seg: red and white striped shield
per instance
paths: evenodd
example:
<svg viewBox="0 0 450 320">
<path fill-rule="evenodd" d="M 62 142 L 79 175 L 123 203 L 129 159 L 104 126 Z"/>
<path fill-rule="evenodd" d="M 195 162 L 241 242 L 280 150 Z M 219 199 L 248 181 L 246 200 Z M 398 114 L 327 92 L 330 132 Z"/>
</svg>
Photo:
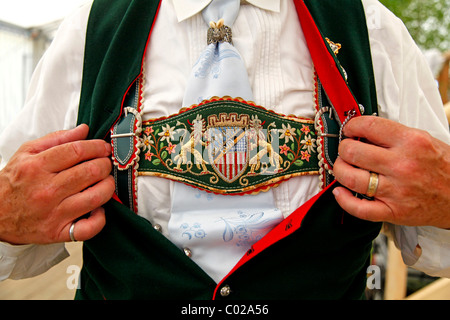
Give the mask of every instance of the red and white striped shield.
<svg viewBox="0 0 450 320">
<path fill-rule="evenodd" d="M 231 183 L 238 179 L 245 171 L 248 165 L 248 141 L 245 128 L 243 127 L 209 127 L 210 141 L 208 147 L 209 159 L 212 167 L 219 176 L 220 178 L 229 183 Z"/>
</svg>

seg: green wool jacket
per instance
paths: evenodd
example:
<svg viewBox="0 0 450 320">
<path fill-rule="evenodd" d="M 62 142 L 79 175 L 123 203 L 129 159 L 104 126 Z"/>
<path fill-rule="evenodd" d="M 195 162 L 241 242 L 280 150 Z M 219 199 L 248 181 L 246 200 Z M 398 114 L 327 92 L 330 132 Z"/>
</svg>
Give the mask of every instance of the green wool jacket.
<svg viewBox="0 0 450 320">
<path fill-rule="evenodd" d="M 77 292 L 76 299 L 331 299 L 359 299 L 363 297 L 366 284 L 366 270 L 370 263 L 372 242 L 380 230 L 380 224 L 359 220 L 342 211 L 331 192 L 335 183 L 301 209 L 295 212 L 258 243 L 253 246 L 236 267 L 221 283 L 217 284 L 175 245 L 153 228 L 150 222 L 142 218 L 116 199 L 110 200 L 105 206 L 107 222 L 102 232 L 92 239 L 84 243 L 83 252 L 84 263 L 80 277 L 80 288 Z M 108 140 L 110 130 L 120 117 L 126 93 L 140 75 L 143 57 L 159 7 L 160 2 L 155 0 L 94 0 L 88 25 L 81 97 L 78 122 L 90 125 L 90 138 L 100 138 Z M 366 115 L 376 112 L 377 102 L 365 16 L 361 2 L 357 0 L 307 0 L 306 5 L 322 35 L 342 44 L 343 49 L 336 64 L 344 68 L 348 77 L 348 85 L 357 102 L 364 105 Z M 229 287 L 228 295 L 220 295 L 222 287 Z M 294 1 L 297 7 L 302 3 Z"/>
</svg>

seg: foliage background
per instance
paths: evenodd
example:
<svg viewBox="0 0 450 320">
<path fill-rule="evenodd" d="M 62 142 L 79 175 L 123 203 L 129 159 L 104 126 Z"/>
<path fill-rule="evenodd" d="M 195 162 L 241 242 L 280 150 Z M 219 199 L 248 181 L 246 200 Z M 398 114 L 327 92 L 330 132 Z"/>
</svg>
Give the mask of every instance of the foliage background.
<svg viewBox="0 0 450 320">
<path fill-rule="evenodd" d="M 443 52 L 450 50 L 450 0 L 379 0 L 384 5 L 403 21 L 417 44 L 423 49 L 428 49 L 437 48 Z"/>
</svg>

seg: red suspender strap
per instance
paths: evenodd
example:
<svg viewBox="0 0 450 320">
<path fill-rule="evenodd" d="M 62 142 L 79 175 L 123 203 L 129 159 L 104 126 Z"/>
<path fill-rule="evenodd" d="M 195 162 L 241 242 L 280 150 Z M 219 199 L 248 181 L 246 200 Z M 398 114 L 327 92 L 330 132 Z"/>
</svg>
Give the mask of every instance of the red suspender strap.
<svg viewBox="0 0 450 320">
<path fill-rule="evenodd" d="M 353 95 L 347 85 L 335 61 L 313 19 L 303 0 L 294 0 L 299 18 L 316 71 L 328 96 L 336 110 L 342 123 L 347 117 L 350 111 L 355 110 L 354 116 L 361 115 L 359 107 Z M 244 257 L 240 260 L 232 270 L 218 285 L 214 293 L 213 300 L 218 292 L 228 277 L 232 274 L 248 261 L 267 248 L 275 243 L 288 236 L 300 228 L 303 219 L 311 208 L 321 196 L 335 185 L 337 181 L 334 181 L 323 190 L 295 211 L 288 217 L 258 242 L 254 244 Z"/>
<path fill-rule="evenodd" d="M 306 40 L 316 71 L 324 89 L 336 110 L 342 123 L 345 120 L 349 112 L 353 110 L 356 112 L 355 116 L 361 115 L 359 106 L 344 79 L 334 58 L 328 49 L 324 39 L 321 34 L 303 0 L 294 0 L 297 12 Z"/>
</svg>

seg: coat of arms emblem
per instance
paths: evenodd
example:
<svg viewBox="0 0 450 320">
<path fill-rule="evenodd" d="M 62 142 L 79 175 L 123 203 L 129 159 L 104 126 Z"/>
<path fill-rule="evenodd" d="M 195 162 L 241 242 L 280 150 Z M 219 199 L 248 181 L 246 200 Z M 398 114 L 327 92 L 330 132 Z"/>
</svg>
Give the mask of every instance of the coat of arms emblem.
<svg viewBox="0 0 450 320">
<path fill-rule="evenodd" d="M 208 136 L 210 137 L 208 147 L 209 162 L 216 173 L 224 180 L 230 183 L 236 180 L 246 171 L 248 164 L 248 154 L 249 146 L 247 132 L 249 121 L 249 116 L 245 114 L 239 115 L 235 113 L 229 114 L 221 113 L 218 118 L 216 114 L 208 117 Z"/>
</svg>

